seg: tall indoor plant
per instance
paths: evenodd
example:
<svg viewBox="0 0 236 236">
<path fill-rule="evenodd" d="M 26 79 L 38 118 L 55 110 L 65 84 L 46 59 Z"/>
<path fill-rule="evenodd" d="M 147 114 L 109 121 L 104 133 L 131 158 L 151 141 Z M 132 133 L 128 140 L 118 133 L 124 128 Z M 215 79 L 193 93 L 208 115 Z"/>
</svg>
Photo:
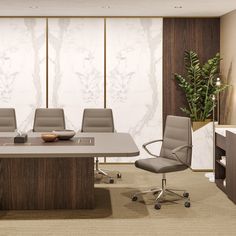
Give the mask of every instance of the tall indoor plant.
<svg viewBox="0 0 236 236">
<path fill-rule="evenodd" d="M 196 52 L 192 51 L 185 51 L 184 60 L 186 72 L 185 76 L 180 75 L 175 73 L 174 77 L 178 84 L 183 90 L 187 99 L 188 107 L 181 108 L 182 111 L 187 114 L 191 118 L 193 122 L 201 122 L 205 123 L 207 119 L 209 119 L 212 114 L 214 104 L 212 99 L 214 95 L 216 96 L 219 92 L 225 90 L 227 85 L 216 86 L 216 79 L 219 75 L 219 68 L 221 59 L 219 52 L 212 58 L 202 65 L 200 63 L 199 58 Z"/>
</svg>

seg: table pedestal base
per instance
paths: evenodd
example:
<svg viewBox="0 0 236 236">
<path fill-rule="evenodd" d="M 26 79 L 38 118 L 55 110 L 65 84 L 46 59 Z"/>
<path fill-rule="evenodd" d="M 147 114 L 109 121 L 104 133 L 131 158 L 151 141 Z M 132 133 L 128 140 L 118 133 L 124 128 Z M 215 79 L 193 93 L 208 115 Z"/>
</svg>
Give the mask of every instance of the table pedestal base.
<svg viewBox="0 0 236 236">
<path fill-rule="evenodd" d="M 0 161 L 0 210 L 35 210 L 58 209 L 90 209 L 94 208 L 94 158 L 2 158 Z"/>
</svg>

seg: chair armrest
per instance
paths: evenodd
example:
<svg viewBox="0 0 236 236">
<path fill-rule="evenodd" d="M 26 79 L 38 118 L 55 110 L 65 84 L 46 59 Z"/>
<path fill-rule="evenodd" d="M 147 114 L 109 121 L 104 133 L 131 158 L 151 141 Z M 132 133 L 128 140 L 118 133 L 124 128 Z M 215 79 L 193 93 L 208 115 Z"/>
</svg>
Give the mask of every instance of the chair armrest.
<svg viewBox="0 0 236 236">
<path fill-rule="evenodd" d="M 152 156 L 157 157 L 158 157 L 158 156 L 152 153 L 148 150 L 146 146 L 150 145 L 150 144 L 158 142 L 162 142 L 164 140 L 154 140 L 149 142 L 148 142 L 142 145 L 142 146 L 147 153 Z"/>
<path fill-rule="evenodd" d="M 186 145 L 181 145 L 183 146 L 179 146 L 174 149 L 171 151 L 172 155 L 174 155 L 177 159 L 177 160 L 183 164 L 188 166 L 189 167 L 186 163 L 185 163 L 178 157 L 177 152 L 178 152 L 183 149 L 187 148 L 192 149 L 192 146 Z"/>
</svg>

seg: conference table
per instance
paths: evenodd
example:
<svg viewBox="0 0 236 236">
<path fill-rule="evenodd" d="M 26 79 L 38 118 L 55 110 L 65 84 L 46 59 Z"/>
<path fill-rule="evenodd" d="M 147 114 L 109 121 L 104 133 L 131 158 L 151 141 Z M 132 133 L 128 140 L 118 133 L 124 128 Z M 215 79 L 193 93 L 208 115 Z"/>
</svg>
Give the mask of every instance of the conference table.
<svg viewBox="0 0 236 236">
<path fill-rule="evenodd" d="M 13 132 L 2 132 L 0 135 L 0 210 L 28 210 L 61 209 L 92 209 L 95 207 L 94 186 L 94 157 L 130 157 L 139 155 L 139 151 L 132 137 L 127 133 L 77 133 L 71 140 L 63 141 L 49 142 L 45 143 L 41 138 L 41 133 L 29 133 L 27 142 L 23 144 L 14 144 L 14 136 L 17 134 Z"/>
</svg>

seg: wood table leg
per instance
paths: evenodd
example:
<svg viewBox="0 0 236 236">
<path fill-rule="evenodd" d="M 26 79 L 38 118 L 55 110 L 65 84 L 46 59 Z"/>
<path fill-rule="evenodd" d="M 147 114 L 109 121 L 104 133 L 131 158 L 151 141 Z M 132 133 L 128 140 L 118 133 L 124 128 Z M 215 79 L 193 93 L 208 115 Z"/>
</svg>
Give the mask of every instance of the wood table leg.
<svg viewBox="0 0 236 236">
<path fill-rule="evenodd" d="M 94 158 L 13 158 L 0 159 L 0 210 L 27 210 L 64 209 L 90 209 L 94 208 Z"/>
</svg>

